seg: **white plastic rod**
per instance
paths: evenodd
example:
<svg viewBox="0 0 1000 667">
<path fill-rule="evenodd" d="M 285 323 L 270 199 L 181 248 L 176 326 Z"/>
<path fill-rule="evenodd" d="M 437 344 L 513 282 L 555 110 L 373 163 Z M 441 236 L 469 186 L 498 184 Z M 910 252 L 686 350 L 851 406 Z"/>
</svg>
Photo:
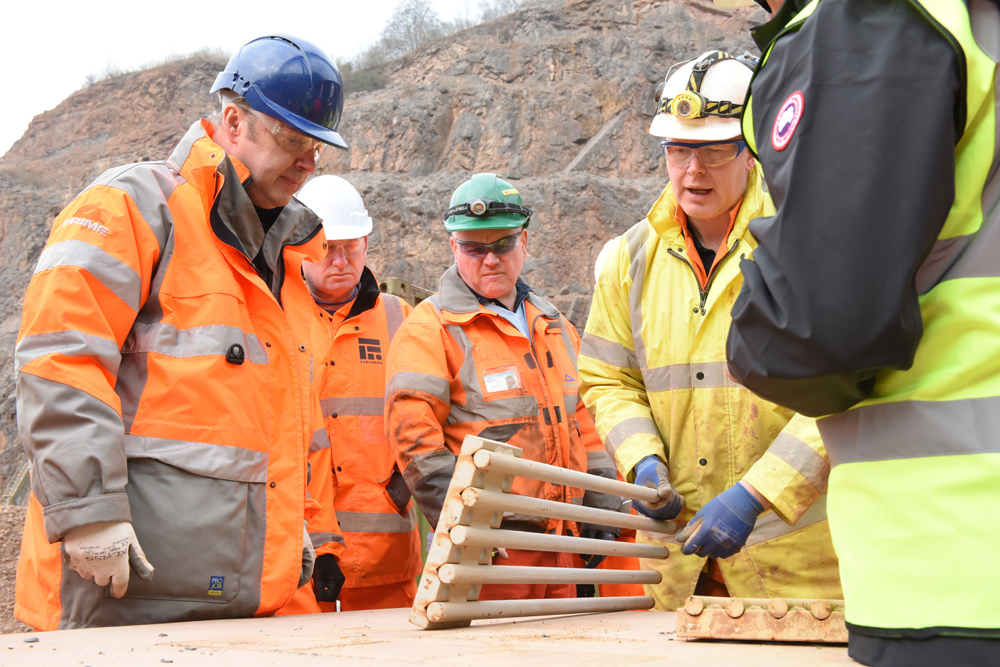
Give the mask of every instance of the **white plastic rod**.
<svg viewBox="0 0 1000 667">
<path fill-rule="evenodd" d="M 553 584 L 569 583 L 594 584 L 659 584 L 662 580 L 662 576 L 659 572 L 638 570 L 610 570 L 550 567 L 499 566 L 493 567 L 469 565 L 445 564 L 439 568 L 438 575 L 441 581 L 448 584 L 524 583 Z"/>
<path fill-rule="evenodd" d="M 466 602 L 433 602 L 427 606 L 427 618 L 433 622 L 461 621 L 492 618 L 508 618 L 560 614 L 621 611 L 626 610 L 651 609 L 654 605 L 653 598 L 646 596 L 632 597 L 535 599 L 531 600 L 501 600 Z"/>
<path fill-rule="evenodd" d="M 473 459 L 476 466 L 481 469 L 487 469 L 543 481 L 650 502 L 656 502 L 661 498 L 655 489 L 622 482 L 537 462 L 521 459 L 508 455 L 501 455 L 485 450 L 475 452 Z"/>
<path fill-rule="evenodd" d="M 462 499 L 465 506 L 477 509 L 512 512 L 518 514 L 552 517 L 601 525 L 619 527 L 673 535 L 677 532 L 676 524 L 610 510 L 592 508 L 518 495 L 500 493 L 469 487 L 462 492 Z"/>
<path fill-rule="evenodd" d="M 609 555 L 655 559 L 666 559 L 669 554 L 667 547 L 652 545 L 641 545 L 623 542 L 544 534 L 499 529 L 479 528 L 464 526 L 454 526 L 449 532 L 450 539 L 455 545 L 488 548 L 499 547 L 538 551 Z"/>
</svg>

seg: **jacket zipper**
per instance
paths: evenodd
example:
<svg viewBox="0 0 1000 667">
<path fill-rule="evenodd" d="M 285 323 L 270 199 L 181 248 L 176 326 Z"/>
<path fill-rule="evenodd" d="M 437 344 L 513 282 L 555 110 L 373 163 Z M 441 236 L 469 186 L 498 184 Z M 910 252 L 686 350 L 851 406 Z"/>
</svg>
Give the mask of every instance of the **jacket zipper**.
<svg viewBox="0 0 1000 667">
<path fill-rule="evenodd" d="M 700 304 L 699 312 L 703 317 L 706 313 L 705 305 L 706 306 L 708 294 L 713 283 L 722 266 L 730 257 L 734 255 L 740 244 L 738 240 L 733 246 L 716 266 L 715 269 L 709 277 L 704 289 L 702 289 L 698 276 L 692 264 L 684 257 L 675 251 L 672 247 L 668 249 L 668 254 L 672 255 L 680 260 L 689 267 L 694 277 L 699 290 Z"/>
</svg>

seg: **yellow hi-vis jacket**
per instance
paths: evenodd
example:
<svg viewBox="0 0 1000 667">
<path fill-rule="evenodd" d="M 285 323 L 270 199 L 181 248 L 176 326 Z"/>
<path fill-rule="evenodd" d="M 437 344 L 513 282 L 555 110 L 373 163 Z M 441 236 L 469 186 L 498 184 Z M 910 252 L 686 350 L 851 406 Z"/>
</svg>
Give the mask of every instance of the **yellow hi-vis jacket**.
<svg viewBox="0 0 1000 667">
<path fill-rule="evenodd" d="M 706 278 L 699 277 L 700 260 L 692 257 L 693 244 L 688 243 L 671 187 L 666 188 L 645 219 L 622 236 L 607 257 L 598 282 L 579 357 L 582 398 L 620 472 L 630 480 L 637 462 L 653 454 L 667 462 L 671 482 L 686 501 L 678 520 L 682 526 L 710 500 L 743 479 L 773 503 L 771 510 L 761 515 L 743 550 L 718 563 L 731 596 L 745 597 L 841 598 L 838 564 L 830 539 L 825 507 L 829 461 L 814 420 L 763 400 L 726 378 L 725 347 L 731 310 L 742 283 L 738 264 L 756 245 L 747 228 L 751 218 L 774 214 L 770 198 L 762 191 L 760 171 L 754 168 L 723 252 Z M 665 561 L 642 560 L 643 567 L 663 573 L 663 583 L 647 588 L 660 610 L 673 610 L 693 593 L 706 559 L 680 554 L 680 544 L 640 531 L 636 542 L 667 545 L 671 556 Z"/>
</svg>

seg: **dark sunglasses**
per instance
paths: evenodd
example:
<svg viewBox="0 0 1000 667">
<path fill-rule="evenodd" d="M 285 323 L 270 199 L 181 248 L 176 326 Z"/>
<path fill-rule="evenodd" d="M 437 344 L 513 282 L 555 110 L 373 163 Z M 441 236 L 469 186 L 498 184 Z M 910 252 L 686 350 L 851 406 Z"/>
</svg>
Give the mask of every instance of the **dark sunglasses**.
<svg viewBox="0 0 1000 667">
<path fill-rule="evenodd" d="M 486 244 L 473 241 L 467 241 L 455 239 L 464 255 L 479 259 L 484 258 L 489 252 L 493 252 L 495 255 L 500 256 L 510 253 L 519 246 L 519 242 L 521 235 L 521 230 L 516 233 L 502 238 L 490 244 Z"/>
</svg>

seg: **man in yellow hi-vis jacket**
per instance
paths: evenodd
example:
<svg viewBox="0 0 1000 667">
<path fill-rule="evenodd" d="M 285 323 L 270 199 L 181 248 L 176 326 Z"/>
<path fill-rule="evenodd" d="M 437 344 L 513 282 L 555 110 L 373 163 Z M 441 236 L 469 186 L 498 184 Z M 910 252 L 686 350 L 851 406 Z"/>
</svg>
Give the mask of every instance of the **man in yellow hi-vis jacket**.
<svg viewBox="0 0 1000 667">
<path fill-rule="evenodd" d="M 742 283 L 737 259 L 750 255 L 756 244 L 747 230 L 748 220 L 774 211 L 768 195 L 763 192 L 761 174 L 740 136 L 738 117 L 754 64 L 721 52 L 710 52 L 681 66 L 663 85 L 659 110 L 649 131 L 660 137 L 672 180 L 646 217 L 613 244 L 602 267 L 579 358 L 582 397 L 621 473 L 636 483 L 660 489 L 661 502 L 634 506 L 649 517 L 678 520 L 685 530 L 668 540 L 640 531 L 636 542 L 665 544 L 671 552 L 667 561 L 643 560 L 643 567 L 662 571 L 663 583 L 646 587 L 660 610 L 675 609 L 692 593 L 746 597 L 841 597 L 838 569 L 826 519 L 825 500 L 829 463 L 814 421 L 755 396 L 725 376 L 725 345 L 732 305 Z"/>
</svg>

